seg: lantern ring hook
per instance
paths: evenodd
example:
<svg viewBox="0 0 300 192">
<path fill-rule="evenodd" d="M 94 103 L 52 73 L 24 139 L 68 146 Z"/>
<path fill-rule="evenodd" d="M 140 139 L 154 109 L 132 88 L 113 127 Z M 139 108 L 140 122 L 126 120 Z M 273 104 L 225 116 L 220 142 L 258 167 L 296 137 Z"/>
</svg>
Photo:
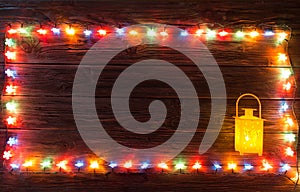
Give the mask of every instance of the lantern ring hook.
<svg viewBox="0 0 300 192">
<path fill-rule="evenodd" d="M 238 107 L 239 103 L 240 99 L 241 99 L 246 96 L 250 96 L 255 98 L 257 101 L 259 105 L 259 118 L 261 118 L 261 103 L 259 99 L 256 95 L 250 93 L 246 93 L 244 94 L 243 94 L 237 99 L 236 104 L 236 117 L 238 117 L 238 111 L 239 105 Z"/>
</svg>

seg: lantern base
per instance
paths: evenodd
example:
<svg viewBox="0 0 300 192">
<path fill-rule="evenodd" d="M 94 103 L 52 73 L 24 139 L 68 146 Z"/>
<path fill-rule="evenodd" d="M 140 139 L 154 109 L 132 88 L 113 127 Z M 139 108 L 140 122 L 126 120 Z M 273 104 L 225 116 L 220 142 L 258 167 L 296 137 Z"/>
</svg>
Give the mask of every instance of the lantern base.
<svg viewBox="0 0 300 192">
<path fill-rule="evenodd" d="M 240 152 L 240 155 L 251 154 L 258 154 L 258 156 L 262 156 L 262 152 Z"/>
</svg>

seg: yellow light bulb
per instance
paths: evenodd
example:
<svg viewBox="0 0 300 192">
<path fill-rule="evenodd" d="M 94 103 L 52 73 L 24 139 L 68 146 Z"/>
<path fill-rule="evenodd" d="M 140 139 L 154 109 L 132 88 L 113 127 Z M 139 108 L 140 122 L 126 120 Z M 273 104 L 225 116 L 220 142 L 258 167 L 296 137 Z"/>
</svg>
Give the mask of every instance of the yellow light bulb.
<svg viewBox="0 0 300 192">
<path fill-rule="evenodd" d="M 236 169 L 237 165 L 236 163 L 228 163 L 228 169 L 232 170 Z"/>
<path fill-rule="evenodd" d="M 268 171 L 268 170 L 273 168 L 273 166 L 272 166 L 265 160 L 262 161 L 263 166 L 262 170 Z"/>
<path fill-rule="evenodd" d="M 124 167 L 128 169 L 132 167 L 132 162 L 130 161 L 126 162 L 125 161 Z"/>
<path fill-rule="evenodd" d="M 30 159 L 29 161 L 25 161 L 25 163 L 21 166 L 28 168 L 26 167 L 30 167 L 34 164 L 33 163 Z"/>
<path fill-rule="evenodd" d="M 134 30 L 131 30 L 129 33 L 129 34 L 134 36 L 138 34 L 138 32 Z"/>
<path fill-rule="evenodd" d="M 90 168 L 94 169 L 98 169 L 99 167 L 99 163 L 96 161 L 92 161 L 90 165 Z"/>
<path fill-rule="evenodd" d="M 248 34 L 251 35 L 249 36 L 253 38 L 258 36 L 260 34 L 256 31 L 252 31 Z"/>
<path fill-rule="evenodd" d="M 286 157 L 287 156 L 293 157 L 294 155 L 294 151 L 290 148 L 292 147 L 287 147 L 285 150 Z"/>
<path fill-rule="evenodd" d="M 292 118 L 288 117 L 287 116 L 285 121 L 287 125 L 288 123 L 289 126 L 293 126 L 294 124 L 294 122 Z"/>
<path fill-rule="evenodd" d="M 67 169 L 67 163 L 69 163 L 65 160 L 61 161 L 57 164 L 55 165 L 58 167 L 65 170 Z"/>
<path fill-rule="evenodd" d="M 278 61 L 282 62 L 286 62 L 287 58 L 286 54 L 282 53 L 279 53 L 278 56 Z"/>
<path fill-rule="evenodd" d="M 286 40 L 287 34 L 284 32 L 280 32 L 282 33 L 278 33 L 278 41 L 283 41 L 285 38 Z"/>
<path fill-rule="evenodd" d="M 167 164 L 162 162 L 163 163 L 159 163 L 158 166 L 160 168 L 164 169 L 168 169 L 168 165 Z"/>
<path fill-rule="evenodd" d="M 75 31 L 72 27 L 68 27 L 67 29 L 66 27 L 66 33 L 71 36 L 75 35 Z"/>
</svg>

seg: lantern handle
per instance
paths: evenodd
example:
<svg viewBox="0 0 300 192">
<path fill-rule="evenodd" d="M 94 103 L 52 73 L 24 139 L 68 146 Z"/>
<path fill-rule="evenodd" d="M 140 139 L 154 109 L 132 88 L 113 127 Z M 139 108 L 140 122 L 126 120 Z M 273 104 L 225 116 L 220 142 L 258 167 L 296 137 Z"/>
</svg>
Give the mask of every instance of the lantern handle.
<svg viewBox="0 0 300 192">
<path fill-rule="evenodd" d="M 255 98 L 258 102 L 259 106 L 259 118 L 261 118 L 261 103 L 259 99 L 256 95 L 250 93 L 247 93 L 243 94 L 237 99 L 236 104 L 236 117 L 238 117 L 238 109 L 239 105 L 238 107 L 240 99 L 246 96 L 251 96 Z"/>
</svg>

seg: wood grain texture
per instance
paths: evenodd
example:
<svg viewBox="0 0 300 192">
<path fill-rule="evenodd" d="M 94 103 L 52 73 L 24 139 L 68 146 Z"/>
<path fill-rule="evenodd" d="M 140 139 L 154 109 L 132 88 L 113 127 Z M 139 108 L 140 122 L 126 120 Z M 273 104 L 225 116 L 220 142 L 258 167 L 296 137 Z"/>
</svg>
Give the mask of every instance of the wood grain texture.
<svg viewBox="0 0 300 192">
<path fill-rule="evenodd" d="M 110 1 L 94 2 L 90 3 L 75 1 L 27 4 L 21 1 L 0 3 L 2 9 L 0 13 L 2 25 L 15 20 L 30 22 L 37 21 L 47 24 L 49 22 L 62 22 L 95 25 L 99 24 L 112 25 L 152 22 L 171 24 L 178 26 L 187 26 L 194 25 L 200 22 L 218 22 L 232 26 L 242 23 L 256 24 L 263 23 L 280 23 L 290 25 L 293 29 L 293 35 L 289 45 L 289 50 L 297 83 L 300 76 L 299 33 L 300 27 L 298 11 L 293 1 L 283 3 L 279 1 L 270 2 L 253 0 L 249 2 L 239 1 L 226 2 L 216 1 L 182 1 L 168 0 L 163 2 L 144 2 L 134 1 L 130 2 Z M 32 156 L 43 158 L 46 154 L 55 156 L 71 154 L 82 158 L 82 154 L 93 155 L 82 141 L 76 129 L 71 107 L 71 97 L 74 75 L 80 60 L 91 45 L 79 38 L 76 42 L 65 43 L 66 39 L 55 42 L 41 42 L 41 50 L 21 56 L 24 60 L 12 65 L 17 66 L 20 77 L 20 95 L 13 97 L 21 104 L 22 128 L 9 133 L 19 135 L 22 142 L 22 153 L 26 155 L 29 150 Z M 216 59 L 221 68 L 226 84 L 228 99 L 227 110 L 222 130 L 215 144 L 203 157 L 208 166 L 210 161 L 232 158 L 243 164 L 237 152 L 233 152 L 234 142 L 234 130 L 235 100 L 241 93 L 248 92 L 256 94 L 262 99 L 263 109 L 263 118 L 267 119 L 265 129 L 265 156 L 276 161 L 281 161 L 282 148 L 281 144 L 286 127 L 278 127 L 279 118 L 278 109 L 284 92 L 278 91 L 281 85 L 278 78 L 280 71 L 279 67 L 272 67 L 275 61 L 270 59 L 280 50 L 272 51 L 274 47 L 268 42 L 260 42 L 256 44 L 241 44 L 237 42 L 219 42 L 206 44 Z M 114 175 L 108 180 L 101 176 L 92 178 L 86 178 L 82 176 L 67 177 L 60 175 L 49 176 L 45 185 L 39 183 L 47 179 L 34 175 L 27 175 L 15 176 L 4 174 L 3 178 L 7 180 L 3 185 L 7 191 L 21 189 L 13 187 L 13 182 L 17 182 L 19 187 L 29 188 L 44 191 L 56 189 L 62 191 L 91 190 L 102 189 L 106 191 L 143 191 L 147 190 L 174 191 L 206 190 L 217 191 L 247 191 L 251 190 L 266 191 L 288 191 L 293 188 L 292 183 L 282 176 L 267 175 L 251 177 L 236 175 L 217 176 L 211 175 L 202 175 L 194 177 L 190 175 L 149 175 L 147 182 L 141 175 Z M 209 93 L 203 75 L 195 70 L 192 64 L 179 60 L 173 52 L 154 47 L 140 47 L 135 54 L 135 60 L 156 54 L 158 50 L 172 62 L 185 63 L 180 66 L 190 77 L 196 86 L 202 88 L 198 91 L 202 109 L 209 109 Z M 97 98 L 96 102 L 104 108 L 98 108 L 98 114 L 105 118 L 104 125 L 117 127 L 112 116 L 108 113 L 109 101 L 108 91 L 113 82 L 113 76 L 124 68 L 133 59 L 124 55 L 114 61 L 111 67 L 103 77 L 105 84 L 98 84 L 96 94 Z M 154 83 L 142 84 L 136 91 L 132 101 L 132 107 L 137 118 L 143 120 L 147 119 L 147 108 L 143 105 L 145 95 L 152 93 Z M 182 156 L 196 156 L 198 147 L 203 136 L 209 115 L 205 110 L 201 115 L 198 129 L 190 145 L 183 151 Z M 147 139 L 154 144 L 168 137 L 174 130 L 170 129 L 162 130 L 161 135 L 154 135 L 150 138 L 132 138 L 127 141 L 124 134 L 119 134 L 119 129 L 114 129 L 115 139 L 128 145 L 133 145 L 137 142 Z M 163 101 L 173 104 L 175 96 L 169 87 L 162 85 L 154 85 L 158 95 L 164 93 Z M 295 101 L 292 93 L 286 97 L 289 104 L 294 103 L 294 109 L 299 120 L 300 108 L 299 88 Z M 171 113 L 172 117 L 165 123 L 171 127 L 178 115 L 174 106 Z M 2 98 L 3 103 L 11 98 L 5 94 Z M 243 157 L 246 161 L 253 159 L 252 155 Z M 294 127 L 290 130 L 297 134 L 298 128 Z M 146 103 L 152 99 L 157 97 L 149 96 Z M 1 130 L 0 135 L 4 139 L 5 135 Z M 248 100 L 251 106 L 256 106 L 253 102 Z M 3 73 L 4 66 L 2 61 L 1 69 Z M 58 189 L 63 185 L 66 189 Z M 161 70 L 168 70 L 162 66 Z"/>
</svg>

